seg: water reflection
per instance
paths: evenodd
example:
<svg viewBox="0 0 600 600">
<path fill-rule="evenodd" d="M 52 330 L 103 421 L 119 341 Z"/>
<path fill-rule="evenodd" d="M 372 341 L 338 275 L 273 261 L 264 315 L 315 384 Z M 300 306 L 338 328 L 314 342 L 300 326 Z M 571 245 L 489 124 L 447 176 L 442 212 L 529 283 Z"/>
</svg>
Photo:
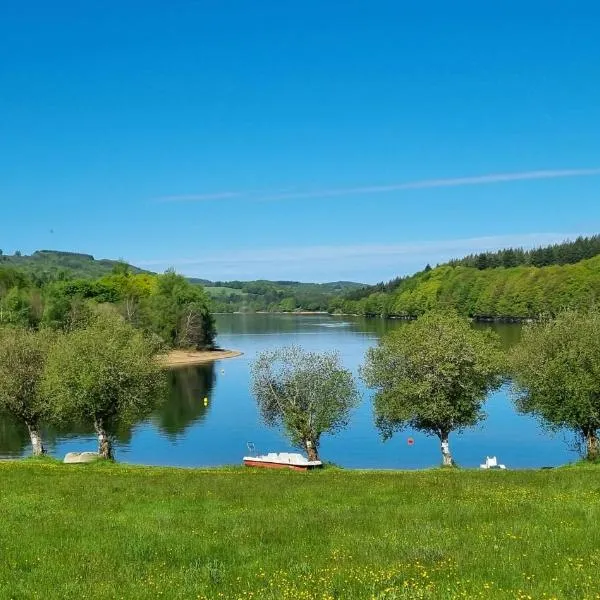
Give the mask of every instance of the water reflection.
<svg viewBox="0 0 600 600">
<path fill-rule="evenodd" d="M 151 421 L 171 442 L 175 442 L 179 436 L 183 436 L 191 425 L 202 423 L 206 419 L 211 406 L 210 400 L 216 379 L 214 363 L 193 367 L 189 367 L 173 370 L 168 373 L 169 387 L 168 399 L 152 414 Z M 203 402 L 206 397 L 207 403 Z"/>
<path fill-rule="evenodd" d="M 29 436 L 26 427 L 18 422 L 9 415 L 0 414 L 0 456 L 18 456 L 24 453 L 29 443 Z"/>
<path fill-rule="evenodd" d="M 134 463 L 189 466 L 239 464 L 246 449 L 246 441 L 253 441 L 261 451 L 286 451 L 292 449 L 282 433 L 263 426 L 250 391 L 250 361 L 262 350 L 296 343 L 311 351 L 338 350 L 344 364 L 356 374 L 368 348 L 373 346 L 384 333 L 407 325 L 405 321 L 321 315 L 234 315 L 218 315 L 218 345 L 242 351 L 244 356 L 217 363 L 174 370 L 168 373 L 169 389 L 165 402 L 148 417 L 132 426 L 120 425 L 115 430 L 117 460 Z M 451 441 L 457 462 L 461 465 L 475 467 L 485 460 L 485 455 L 496 455 L 510 467 L 533 467 L 561 464 L 577 458 L 565 443 L 563 435 L 551 436 L 532 418 L 518 415 L 514 409 L 506 387 L 489 396 L 485 406 L 487 419 L 478 427 L 453 436 Z M 361 387 L 363 402 L 353 414 L 349 428 L 334 436 L 324 436 L 320 452 L 324 458 L 345 467 L 370 468 L 418 468 L 434 466 L 439 463 L 438 442 L 417 432 L 405 431 L 384 444 L 374 426 L 370 391 Z M 76 423 L 43 432 L 50 454 L 61 457 L 68 451 L 96 450 L 97 444 L 92 428 Z M 29 453 L 29 441 L 26 429 L 8 417 L 0 417 L 0 456 L 18 456 Z M 491 328 L 498 333 L 506 350 L 518 341 L 522 328 L 509 324 L 474 324 L 478 328 Z M 407 446 L 407 437 L 414 437 L 415 445 Z"/>
</svg>

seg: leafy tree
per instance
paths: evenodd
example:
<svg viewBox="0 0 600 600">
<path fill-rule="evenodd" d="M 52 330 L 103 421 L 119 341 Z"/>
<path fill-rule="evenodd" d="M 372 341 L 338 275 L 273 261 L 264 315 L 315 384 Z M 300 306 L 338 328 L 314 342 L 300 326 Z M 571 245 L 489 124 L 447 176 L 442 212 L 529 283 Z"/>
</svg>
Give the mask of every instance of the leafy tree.
<svg viewBox="0 0 600 600">
<path fill-rule="evenodd" d="M 12 287 L 0 301 L 0 325 L 14 325 L 28 328 L 36 326 L 39 319 L 32 301 L 32 295 L 30 291 L 16 287 Z"/>
<path fill-rule="evenodd" d="M 536 415 L 551 431 L 569 427 L 585 441 L 586 457 L 591 460 L 600 458 L 599 432 L 600 428 L 600 311 L 579 312 L 570 310 L 560 313 L 555 319 L 525 326 L 520 344 L 516 346 L 511 354 L 511 365 L 514 378 L 514 391 L 517 408 L 522 412 Z"/>
<path fill-rule="evenodd" d="M 68 331 L 85 326 L 93 316 L 94 299 L 88 299 L 82 294 L 69 282 L 53 282 L 44 288 L 44 303 L 41 322 L 43 326 L 58 330 Z"/>
<path fill-rule="evenodd" d="M 110 310 L 98 311 L 91 323 L 86 328 L 77 329 L 62 336 L 49 353 L 43 382 L 46 396 L 51 399 L 54 412 L 64 421 L 78 420 L 93 425 L 98 438 L 100 455 L 111 460 L 113 456 L 111 437 L 120 425 L 130 423 L 148 413 L 163 393 L 165 377 L 155 357 L 160 349 L 156 343 L 124 321 L 119 315 Z"/>
<path fill-rule="evenodd" d="M 449 433 L 473 426 L 483 419 L 482 406 L 487 394 L 501 384 L 502 360 L 497 337 L 490 331 L 473 330 L 468 320 L 453 313 L 428 313 L 382 338 L 378 347 L 369 349 L 361 375 L 368 386 L 375 389 L 374 406 L 377 426 L 387 440 L 396 431 L 409 427 L 440 438 L 444 466 L 454 465 L 449 446 Z"/>
<path fill-rule="evenodd" d="M 146 308 L 146 317 L 149 329 L 158 335 L 171 347 L 202 349 L 213 347 L 215 332 L 214 318 L 210 312 L 210 303 L 202 287 L 190 284 L 185 278 L 172 271 L 168 271 L 163 275 L 159 276 L 155 293 L 149 298 Z"/>
<path fill-rule="evenodd" d="M 42 386 L 43 373 L 46 360 L 54 339 L 51 333 L 47 331 L 37 332 L 17 327 L 2 327 L 0 331 L 0 411 L 8 413 L 27 427 L 31 442 L 33 454 L 37 456 L 45 452 L 40 431 L 41 423 L 50 417 L 50 407 L 43 395 Z"/>
<path fill-rule="evenodd" d="M 354 379 L 350 371 L 343 368 L 336 353 L 312 353 L 295 346 L 261 352 L 251 366 L 253 393 L 256 399 L 264 422 L 270 426 L 281 425 L 292 444 L 306 450 L 309 460 L 318 460 L 319 439 L 323 433 L 334 433 L 347 426 L 351 410 L 358 404 L 359 396 Z"/>
<path fill-rule="evenodd" d="M 285 298 L 280 302 L 279 309 L 284 312 L 293 312 L 297 307 L 296 302 L 294 298 L 288 297 L 289 298 Z"/>
</svg>

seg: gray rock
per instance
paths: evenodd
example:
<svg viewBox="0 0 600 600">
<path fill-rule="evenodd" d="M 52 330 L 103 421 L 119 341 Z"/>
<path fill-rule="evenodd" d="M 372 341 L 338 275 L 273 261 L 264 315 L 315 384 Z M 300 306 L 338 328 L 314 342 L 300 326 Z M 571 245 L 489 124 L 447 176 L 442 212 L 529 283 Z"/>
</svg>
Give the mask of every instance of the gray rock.
<svg viewBox="0 0 600 600">
<path fill-rule="evenodd" d="M 97 452 L 70 452 L 66 454 L 63 462 L 69 464 L 84 463 L 88 463 L 96 461 L 100 458 Z"/>
</svg>

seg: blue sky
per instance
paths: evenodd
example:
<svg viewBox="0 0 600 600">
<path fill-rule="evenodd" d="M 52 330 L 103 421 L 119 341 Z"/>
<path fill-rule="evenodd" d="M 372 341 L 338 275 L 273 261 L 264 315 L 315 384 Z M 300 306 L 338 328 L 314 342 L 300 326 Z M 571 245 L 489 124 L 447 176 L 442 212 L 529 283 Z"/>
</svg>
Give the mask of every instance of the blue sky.
<svg viewBox="0 0 600 600">
<path fill-rule="evenodd" d="M 185 274 L 213 279 L 384 280 L 454 256 L 509 244 L 531 246 L 600 230 L 600 9 L 595 2 L 392 2 L 312 1 L 165 1 L 49 2 L 7 2 L 0 20 L 0 244 L 5 253 L 51 248 L 91 253 L 98 257 L 122 258 L 158 271 L 172 266 Z"/>
</svg>

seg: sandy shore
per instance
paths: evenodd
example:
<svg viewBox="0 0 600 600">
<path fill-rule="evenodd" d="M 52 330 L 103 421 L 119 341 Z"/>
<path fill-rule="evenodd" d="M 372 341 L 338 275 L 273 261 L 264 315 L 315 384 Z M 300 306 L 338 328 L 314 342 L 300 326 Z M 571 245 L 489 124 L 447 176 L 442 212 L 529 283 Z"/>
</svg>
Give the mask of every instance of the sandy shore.
<svg viewBox="0 0 600 600">
<path fill-rule="evenodd" d="M 220 350 L 197 351 L 173 350 L 168 354 L 161 357 L 161 362 L 169 368 L 195 365 L 218 360 L 240 356 L 242 352 L 231 350 Z"/>
</svg>

